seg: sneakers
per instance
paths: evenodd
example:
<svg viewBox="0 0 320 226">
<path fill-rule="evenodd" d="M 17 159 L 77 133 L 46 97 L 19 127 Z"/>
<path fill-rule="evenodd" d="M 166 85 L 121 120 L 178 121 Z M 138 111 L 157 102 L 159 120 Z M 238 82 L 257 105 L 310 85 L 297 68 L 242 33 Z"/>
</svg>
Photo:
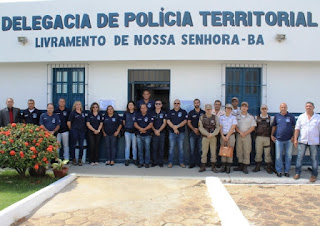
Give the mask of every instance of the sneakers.
<svg viewBox="0 0 320 226">
<path fill-rule="evenodd" d="M 296 181 L 297 180 L 300 178 L 300 174 L 295 174 L 295 176 L 293 177 Z"/>
<path fill-rule="evenodd" d="M 315 176 L 311 176 L 309 180 L 312 184 L 313 183 L 317 180 L 317 177 Z"/>
<path fill-rule="evenodd" d="M 180 163 L 180 167 L 182 168 L 186 168 L 185 164 L 184 163 Z"/>
<path fill-rule="evenodd" d="M 172 168 L 173 164 L 172 166 L 172 163 L 169 163 L 168 166 L 168 168 Z"/>
</svg>

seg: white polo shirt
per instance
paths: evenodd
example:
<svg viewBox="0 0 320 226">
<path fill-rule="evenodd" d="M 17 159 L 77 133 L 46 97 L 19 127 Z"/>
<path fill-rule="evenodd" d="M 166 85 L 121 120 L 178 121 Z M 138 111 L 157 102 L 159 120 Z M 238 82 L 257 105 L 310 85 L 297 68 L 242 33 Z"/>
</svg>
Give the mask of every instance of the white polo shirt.
<svg viewBox="0 0 320 226">
<path fill-rule="evenodd" d="M 237 125 L 237 121 L 236 117 L 231 114 L 230 114 L 228 118 L 226 115 L 222 115 L 219 120 L 220 124 L 223 128 L 222 130 L 224 135 L 228 134 L 228 133 L 233 125 Z M 234 130 L 233 132 L 235 132 Z"/>
<path fill-rule="evenodd" d="M 308 114 L 304 113 L 298 117 L 295 128 L 296 129 L 300 130 L 300 133 L 298 141 L 300 143 L 311 145 L 319 145 L 320 127 L 320 115 L 315 113 L 313 115 L 309 120 L 307 115 Z"/>
</svg>

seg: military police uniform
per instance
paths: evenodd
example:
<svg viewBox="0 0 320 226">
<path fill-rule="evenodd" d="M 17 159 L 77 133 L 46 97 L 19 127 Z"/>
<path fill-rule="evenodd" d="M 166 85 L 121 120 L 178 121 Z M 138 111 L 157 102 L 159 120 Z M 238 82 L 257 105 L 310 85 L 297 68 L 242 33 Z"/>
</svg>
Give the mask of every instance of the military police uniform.
<svg viewBox="0 0 320 226">
<path fill-rule="evenodd" d="M 220 127 L 218 117 L 212 114 L 209 117 L 205 114 L 200 117 L 199 122 L 199 129 L 203 137 L 202 138 L 202 148 L 201 165 L 201 169 L 198 171 L 200 172 L 204 171 L 207 160 L 207 156 L 210 145 L 211 154 L 211 158 L 210 161 L 212 164 L 212 171 L 217 172 L 218 172 L 215 167 L 216 159 L 216 153 L 217 137 L 216 137 L 219 133 Z M 214 135 L 210 138 L 207 136 L 210 134 Z M 207 109 L 207 104 L 206 107 Z"/>
<path fill-rule="evenodd" d="M 260 115 L 256 117 L 257 128 L 256 126 L 255 133 L 256 136 L 255 145 L 256 156 L 255 157 L 256 167 L 253 171 L 255 172 L 260 171 L 260 167 L 262 160 L 262 155 L 264 151 L 265 162 L 267 165 L 267 169 L 268 173 L 272 173 L 272 169 L 271 166 L 272 160 L 270 152 L 270 146 L 271 140 L 270 142 L 271 130 L 271 118 L 268 114 L 267 117 L 262 117 L 262 115 Z"/>
</svg>

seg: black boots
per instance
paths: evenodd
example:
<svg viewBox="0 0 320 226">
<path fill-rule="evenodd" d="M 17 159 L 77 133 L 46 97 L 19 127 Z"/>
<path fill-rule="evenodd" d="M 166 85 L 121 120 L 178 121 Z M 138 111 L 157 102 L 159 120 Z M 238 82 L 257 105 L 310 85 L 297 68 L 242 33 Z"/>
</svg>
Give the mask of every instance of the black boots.
<svg viewBox="0 0 320 226">
<path fill-rule="evenodd" d="M 202 172 L 206 171 L 206 163 L 201 163 L 200 166 L 200 168 L 198 172 Z"/>
<path fill-rule="evenodd" d="M 272 174 L 273 173 L 273 169 L 271 163 L 267 163 L 266 170 L 268 174 Z"/>
<path fill-rule="evenodd" d="M 227 164 L 226 163 L 222 163 L 222 165 L 220 171 L 222 173 L 226 172 L 226 166 Z"/>
<path fill-rule="evenodd" d="M 253 172 L 257 172 L 260 171 L 261 162 L 256 162 L 256 165 L 254 169 L 253 168 Z"/>
<path fill-rule="evenodd" d="M 241 163 L 238 164 L 240 165 L 236 168 L 234 168 L 234 171 L 243 171 L 243 164 Z"/>
<path fill-rule="evenodd" d="M 212 162 L 211 166 L 212 170 L 214 173 L 218 173 L 218 170 L 216 168 L 215 163 Z"/>
<path fill-rule="evenodd" d="M 226 166 L 226 173 L 229 174 L 231 170 L 231 163 L 227 163 Z"/>
<path fill-rule="evenodd" d="M 243 172 L 244 174 L 248 174 L 247 165 L 245 164 L 243 164 Z"/>
</svg>

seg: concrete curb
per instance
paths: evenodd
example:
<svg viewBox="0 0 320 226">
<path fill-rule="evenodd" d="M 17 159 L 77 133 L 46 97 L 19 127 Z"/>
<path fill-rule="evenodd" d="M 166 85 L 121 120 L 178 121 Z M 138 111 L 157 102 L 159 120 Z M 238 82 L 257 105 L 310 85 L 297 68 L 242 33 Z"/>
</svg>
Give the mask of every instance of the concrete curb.
<svg viewBox="0 0 320 226">
<path fill-rule="evenodd" d="M 223 226 L 245 225 L 249 226 L 249 222 L 247 220 L 243 215 L 239 208 L 234 201 L 224 186 L 221 182 L 219 178 L 211 177 L 207 177 L 206 179 L 206 183 L 208 191 L 212 201 L 212 204 L 218 214 L 220 219 Z"/>
<path fill-rule="evenodd" d="M 16 221 L 28 215 L 35 209 L 40 206 L 43 202 L 50 198 L 60 191 L 67 185 L 71 182 L 76 178 L 76 174 L 73 173 L 57 181 L 29 196 L 11 205 L 0 212 L 1 225 L 4 226 L 10 225 Z"/>
</svg>

